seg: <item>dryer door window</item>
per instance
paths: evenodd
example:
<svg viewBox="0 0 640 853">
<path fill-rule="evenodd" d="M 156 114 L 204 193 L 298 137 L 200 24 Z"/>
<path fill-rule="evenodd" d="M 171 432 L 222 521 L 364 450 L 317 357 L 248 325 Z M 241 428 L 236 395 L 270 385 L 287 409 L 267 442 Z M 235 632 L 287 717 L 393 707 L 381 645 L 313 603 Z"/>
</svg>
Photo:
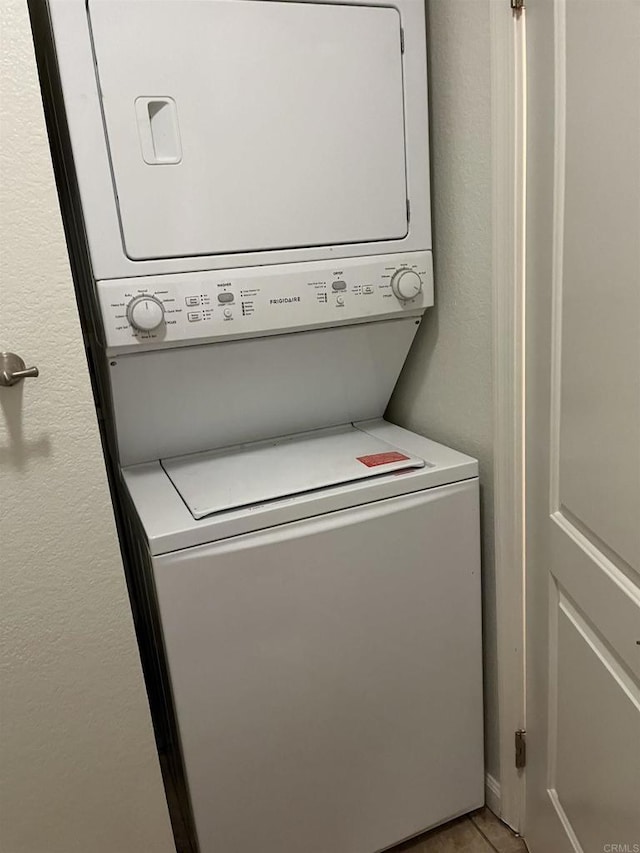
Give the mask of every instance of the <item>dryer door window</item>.
<svg viewBox="0 0 640 853">
<path fill-rule="evenodd" d="M 402 58 L 399 12 L 392 7 L 244 0 L 88 0 L 104 118 L 125 249 L 131 259 L 152 259 L 400 239 L 407 234 L 406 182 Z"/>
</svg>

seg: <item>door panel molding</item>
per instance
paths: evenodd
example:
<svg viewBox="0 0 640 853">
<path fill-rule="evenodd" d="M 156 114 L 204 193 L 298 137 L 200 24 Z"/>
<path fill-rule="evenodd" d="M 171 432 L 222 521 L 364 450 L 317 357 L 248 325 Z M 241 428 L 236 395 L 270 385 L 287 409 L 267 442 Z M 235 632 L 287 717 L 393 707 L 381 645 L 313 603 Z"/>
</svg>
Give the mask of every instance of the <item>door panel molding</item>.
<svg viewBox="0 0 640 853">
<path fill-rule="evenodd" d="M 548 791 L 549 799 L 561 824 L 573 851 L 576 853 L 584 853 L 582 846 L 581 846 L 569 819 L 560 802 L 558 794 L 555 789 L 551 788 Z"/>
<path fill-rule="evenodd" d="M 640 688 L 637 683 L 626 670 L 625 666 L 602 635 L 595 628 L 591 619 L 577 607 L 563 588 L 559 586 L 559 594 L 558 605 L 559 609 L 567 618 L 600 662 L 608 671 L 618 686 L 626 695 L 640 713 Z"/>
<path fill-rule="evenodd" d="M 564 221 L 566 172 L 566 0 L 554 0 L 554 18 L 555 104 L 554 129 L 552 262 L 551 369 L 551 404 L 550 493 L 549 500 L 551 513 L 557 512 L 560 504 L 560 434 L 562 379 L 562 327 L 564 252 Z"/>
<path fill-rule="evenodd" d="M 547 774 L 545 786 L 545 793 L 552 808 L 555 817 L 559 822 L 569 843 L 562 852 L 571 850 L 575 853 L 584 853 L 568 817 L 563 807 L 556 789 L 556 775 L 558 732 L 558 653 L 559 649 L 558 638 L 558 619 L 560 611 L 561 589 L 556 579 L 550 574 L 549 581 L 549 609 L 548 632 L 549 643 L 548 654 L 548 672 L 549 678 L 547 742 L 546 746 L 547 756 L 546 760 Z"/>
<path fill-rule="evenodd" d="M 640 589 L 626 575 L 560 514 L 556 513 L 552 517 L 553 523 L 551 533 L 552 572 L 557 581 L 568 591 L 577 605 L 604 636 L 633 673 L 640 679 L 640 657 L 636 640 L 640 638 Z"/>
<path fill-rule="evenodd" d="M 583 851 L 571 812 L 575 812 L 575 820 L 583 823 L 590 818 L 581 804 L 580 787 L 583 774 L 581 765 L 588 764 L 590 748 L 598 751 L 590 730 L 598 730 L 604 743 L 612 747 L 608 756 L 609 764 L 620 764 L 622 771 L 620 779 L 604 772 L 610 780 L 608 787 L 633 785 L 633 781 L 626 778 L 621 755 L 640 741 L 634 734 L 640 732 L 640 687 L 610 644 L 595 626 L 590 616 L 579 608 L 567 591 L 553 579 L 550 586 L 549 654 L 549 723 L 547 753 L 547 797 L 572 849 L 578 853 Z M 568 638 L 571 643 L 579 642 L 582 647 L 581 654 L 601 680 L 608 682 L 609 691 L 602 690 L 602 684 L 593 685 L 589 679 L 582 678 L 581 682 L 591 699 L 606 692 L 605 701 L 617 705 L 624 719 L 618 715 L 617 724 L 622 730 L 597 728 L 597 714 L 586 714 L 582 720 L 574 718 L 571 708 L 562 707 L 563 703 L 584 704 L 584 697 L 575 698 L 573 685 L 566 685 L 566 672 L 559 663 L 563 655 L 566 666 L 569 660 L 575 662 L 575 652 L 564 648 Z M 610 817 L 613 810 L 605 803 L 600 803 L 601 811 Z M 608 797 L 614 802 L 623 798 L 613 790 Z M 621 818 L 629 820 L 623 809 Z M 607 831 L 615 832 L 611 824 Z M 573 633 L 567 635 L 568 625 Z M 606 829 L 602 842 L 608 837 Z M 567 767 L 567 756 L 572 766 Z"/>
<path fill-rule="evenodd" d="M 555 774 L 550 787 L 557 794 L 557 802 L 567 819 L 573 834 L 568 833 L 571 842 L 574 835 L 588 851 L 606 850 L 612 839 L 637 840 L 637 803 L 640 791 L 637 767 L 640 760 L 640 689 L 604 637 L 594 630 L 588 615 L 578 609 L 561 587 L 558 602 L 558 651 L 559 659 L 557 691 Z"/>
<path fill-rule="evenodd" d="M 553 517 L 562 520 L 563 524 L 577 533 L 580 537 L 579 541 L 585 540 L 590 543 L 593 553 L 600 553 L 608 563 L 613 564 L 621 574 L 626 576 L 634 586 L 638 583 L 639 572 L 621 556 L 617 553 L 592 530 L 586 524 L 583 520 L 573 514 L 569 508 L 562 504 Z"/>
<path fill-rule="evenodd" d="M 634 181 L 633 112 L 628 116 L 620 106 L 638 101 L 640 85 L 628 82 L 628 36 L 622 34 L 625 1 L 617 0 L 607 11 L 572 0 L 554 0 L 554 149 L 553 182 L 551 434 L 551 512 L 565 509 L 622 563 L 640 574 L 640 535 L 631 510 L 640 496 L 640 451 L 633 425 L 640 415 L 640 392 L 633 373 L 640 354 L 634 342 L 640 332 L 640 303 L 624 281 L 640 273 L 640 254 L 632 250 L 625 232 L 633 230 L 640 205 L 629 185 L 640 193 L 640 181 Z M 607 71 L 591 59 L 598 49 L 598 33 L 603 28 L 612 42 L 617 38 L 622 59 L 612 55 Z M 620 493 L 617 506 L 605 496 L 614 489 Z M 613 133 L 602 129 L 602 123 L 616 127 L 621 141 Z M 589 243 L 582 243 L 583 230 Z M 605 230 L 611 220 L 611 235 Z M 618 310 L 616 299 L 625 307 Z"/>
</svg>

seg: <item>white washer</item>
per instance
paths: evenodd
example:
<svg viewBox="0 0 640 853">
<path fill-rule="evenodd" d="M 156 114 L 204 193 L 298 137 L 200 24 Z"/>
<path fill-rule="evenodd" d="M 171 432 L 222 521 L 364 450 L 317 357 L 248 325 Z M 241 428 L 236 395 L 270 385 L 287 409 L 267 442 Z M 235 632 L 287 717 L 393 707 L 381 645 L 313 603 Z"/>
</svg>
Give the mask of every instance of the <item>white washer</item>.
<svg viewBox="0 0 640 853">
<path fill-rule="evenodd" d="M 483 773 L 480 587 L 477 463 L 472 459 L 380 420 L 235 449 L 133 466 L 122 473 L 144 533 L 150 582 L 157 601 L 170 684 L 200 853 L 298 853 L 373 853 L 483 804 Z"/>
</svg>

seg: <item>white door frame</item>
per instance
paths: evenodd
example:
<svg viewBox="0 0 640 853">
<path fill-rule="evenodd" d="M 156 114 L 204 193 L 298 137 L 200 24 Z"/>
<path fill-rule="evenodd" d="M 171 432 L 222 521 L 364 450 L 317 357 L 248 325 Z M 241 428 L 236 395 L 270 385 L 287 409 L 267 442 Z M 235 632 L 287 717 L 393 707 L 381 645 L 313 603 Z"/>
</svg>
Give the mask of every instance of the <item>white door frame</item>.
<svg viewBox="0 0 640 853">
<path fill-rule="evenodd" d="M 524 422 L 524 343 L 526 152 L 526 63 L 525 12 L 512 10 L 509 0 L 490 0 L 492 136 L 492 179 L 494 387 L 494 510 L 499 736 L 500 783 L 487 774 L 486 787 L 487 805 L 515 830 L 522 833 L 524 828 L 524 771 L 515 768 L 515 731 L 526 729 L 525 710 L 525 631 Z"/>
</svg>

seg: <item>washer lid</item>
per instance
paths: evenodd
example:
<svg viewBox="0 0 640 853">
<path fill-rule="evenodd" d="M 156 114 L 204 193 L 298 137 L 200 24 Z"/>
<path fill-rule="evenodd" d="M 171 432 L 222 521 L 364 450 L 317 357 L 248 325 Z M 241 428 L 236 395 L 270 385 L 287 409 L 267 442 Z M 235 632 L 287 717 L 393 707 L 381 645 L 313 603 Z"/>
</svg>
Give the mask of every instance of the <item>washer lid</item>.
<svg viewBox="0 0 640 853">
<path fill-rule="evenodd" d="M 408 468 L 422 468 L 427 463 L 423 460 L 350 425 L 224 449 L 161 460 L 163 468 L 195 519 L 199 519 L 217 512 L 264 502 Z"/>
</svg>

